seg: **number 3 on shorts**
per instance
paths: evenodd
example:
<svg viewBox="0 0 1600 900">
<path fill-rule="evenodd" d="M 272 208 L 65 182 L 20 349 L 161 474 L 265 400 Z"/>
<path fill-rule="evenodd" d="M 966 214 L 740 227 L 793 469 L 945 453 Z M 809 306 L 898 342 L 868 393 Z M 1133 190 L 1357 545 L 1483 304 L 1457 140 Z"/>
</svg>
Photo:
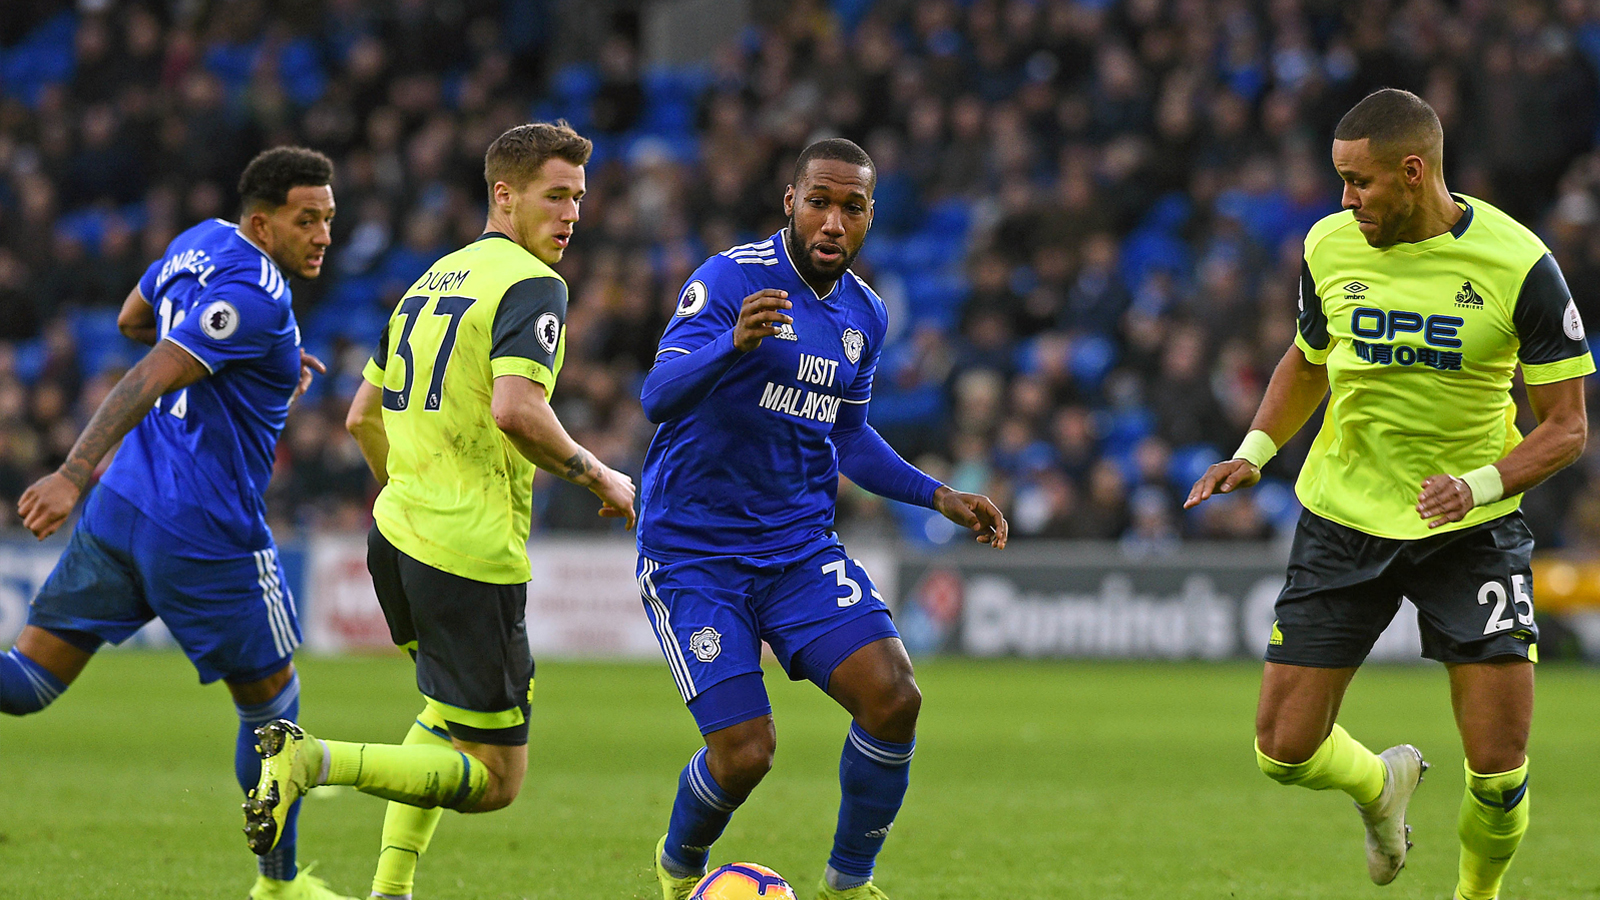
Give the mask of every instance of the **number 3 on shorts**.
<svg viewBox="0 0 1600 900">
<path fill-rule="evenodd" d="M 862 591 L 858 582 L 846 575 L 846 560 L 841 559 L 822 565 L 821 572 L 830 573 L 836 577 L 838 586 L 849 588 L 849 595 L 837 598 L 837 605 L 841 608 L 847 608 L 854 605 L 862 599 Z"/>
<path fill-rule="evenodd" d="M 1504 586 L 1498 581 L 1486 581 L 1478 591 L 1477 600 L 1480 606 L 1488 605 L 1492 597 L 1496 601 L 1484 631 L 1484 635 L 1492 635 L 1512 629 L 1517 621 L 1526 626 L 1534 623 L 1533 604 L 1525 589 L 1525 576 L 1516 573 L 1512 577 L 1513 609 L 1515 620 L 1509 615 L 1505 615 L 1508 598 Z"/>
</svg>

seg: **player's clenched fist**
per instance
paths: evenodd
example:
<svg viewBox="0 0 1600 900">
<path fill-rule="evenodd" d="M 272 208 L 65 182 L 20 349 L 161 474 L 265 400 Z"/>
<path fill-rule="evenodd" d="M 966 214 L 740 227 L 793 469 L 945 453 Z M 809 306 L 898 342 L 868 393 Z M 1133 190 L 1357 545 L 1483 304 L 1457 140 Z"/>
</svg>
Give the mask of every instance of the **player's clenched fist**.
<svg viewBox="0 0 1600 900">
<path fill-rule="evenodd" d="M 25 526 L 41 540 L 55 532 L 71 513 L 81 495 L 81 488 L 57 471 L 42 478 L 29 487 L 19 499 L 18 512 Z"/>
<path fill-rule="evenodd" d="M 786 290 L 764 289 L 745 297 L 733 334 L 734 346 L 741 352 L 749 352 L 758 346 L 763 338 L 777 334 L 783 324 L 792 324 L 793 319 L 782 311 L 793 307 L 788 299 Z"/>
<path fill-rule="evenodd" d="M 1234 458 L 1211 465 L 1192 488 L 1184 504 L 1185 509 L 1192 508 L 1216 493 L 1228 493 L 1236 489 L 1252 486 L 1260 480 L 1260 469 L 1245 459 Z"/>
</svg>

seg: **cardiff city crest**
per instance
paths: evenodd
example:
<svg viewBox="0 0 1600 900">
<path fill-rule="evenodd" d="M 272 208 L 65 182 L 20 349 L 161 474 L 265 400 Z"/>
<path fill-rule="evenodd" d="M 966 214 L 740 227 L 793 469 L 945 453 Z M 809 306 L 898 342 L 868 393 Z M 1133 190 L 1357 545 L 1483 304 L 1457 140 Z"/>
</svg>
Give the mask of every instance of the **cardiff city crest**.
<svg viewBox="0 0 1600 900">
<path fill-rule="evenodd" d="M 691 634 L 689 645 L 691 650 L 699 661 L 706 663 L 712 662 L 720 653 L 720 633 L 711 627 L 707 626 Z"/>
<path fill-rule="evenodd" d="M 857 329 L 851 328 L 844 331 L 842 337 L 843 348 L 846 356 L 851 363 L 855 364 L 859 362 L 865 343 L 864 335 Z"/>
</svg>

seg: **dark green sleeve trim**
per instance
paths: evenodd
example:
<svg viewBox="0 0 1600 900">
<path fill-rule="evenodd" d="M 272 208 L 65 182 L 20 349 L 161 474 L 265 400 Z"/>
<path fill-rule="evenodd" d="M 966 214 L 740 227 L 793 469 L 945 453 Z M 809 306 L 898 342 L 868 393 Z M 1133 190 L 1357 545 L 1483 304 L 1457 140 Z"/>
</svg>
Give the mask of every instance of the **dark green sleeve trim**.
<svg viewBox="0 0 1600 900">
<path fill-rule="evenodd" d="M 1317 293 L 1315 281 L 1310 271 L 1308 262 L 1302 258 L 1302 268 L 1299 287 L 1299 309 L 1297 322 L 1300 335 L 1308 346 L 1319 352 L 1329 349 L 1328 325 L 1321 300 Z"/>
<path fill-rule="evenodd" d="M 553 370 L 565 319 L 568 297 L 566 285 L 558 278 L 545 276 L 525 279 L 508 288 L 498 307 L 493 321 L 491 359 L 511 356 L 530 360 Z"/>
<path fill-rule="evenodd" d="M 1527 365 L 1542 365 L 1589 354 L 1582 323 L 1558 265 L 1550 253 L 1545 253 L 1532 267 L 1525 278 L 1513 312 L 1513 322 L 1521 345 L 1518 354 L 1520 361 Z"/>
<path fill-rule="evenodd" d="M 388 358 L 388 345 L 389 329 L 392 319 L 386 321 L 380 333 L 380 337 L 372 359 L 379 369 L 386 369 Z"/>
</svg>

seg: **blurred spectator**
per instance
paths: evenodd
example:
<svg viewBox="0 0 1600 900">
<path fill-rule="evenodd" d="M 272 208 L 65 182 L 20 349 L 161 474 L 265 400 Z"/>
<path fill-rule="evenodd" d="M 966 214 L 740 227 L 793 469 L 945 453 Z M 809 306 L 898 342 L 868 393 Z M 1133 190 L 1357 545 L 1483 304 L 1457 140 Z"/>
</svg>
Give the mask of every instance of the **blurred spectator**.
<svg viewBox="0 0 1600 900">
<path fill-rule="evenodd" d="M 756 25 L 701 64 L 669 68 L 648 57 L 639 15 L 493 0 L 311 0 L 290 4 L 77 3 L 33 0 L 0 5 L 0 521 L 22 487 L 57 461 L 114 376 L 141 351 L 115 334 L 116 307 L 171 237 L 203 216 L 233 216 L 238 168 L 264 145 L 301 141 L 335 156 L 340 208 L 328 274 L 295 290 L 303 339 L 334 368 L 292 412 L 269 501 L 278 528 L 361 527 L 374 488 L 341 424 L 343 408 L 391 306 L 434 257 L 477 236 L 483 221 L 482 149 L 506 126 L 563 116 L 597 140 L 582 221 L 561 270 L 571 286 L 569 359 L 553 400 L 584 443 L 636 470 L 652 431 L 637 410 L 637 386 L 684 279 L 704 257 L 782 226 L 780 201 L 796 151 L 816 136 L 839 133 L 863 143 L 879 162 L 875 230 L 856 266 L 891 306 L 893 328 L 879 366 L 870 418 L 902 453 L 1011 505 L 1018 537 L 1114 539 L 1139 552 L 1162 552 L 1180 539 L 1251 540 L 1283 535 L 1295 519 L 1278 490 L 1229 498 L 1191 516 L 1176 508 L 1194 466 L 1235 447 L 1293 333 L 1301 236 L 1340 199 L 1326 149 L 1338 116 L 1369 89 L 1391 85 L 1421 92 L 1441 113 L 1452 187 L 1497 204 L 1539 231 L 1559 258 L 1585 319 L 1600 323 L 1599 11 L 1593 3 L 1446 4 L 964 0 L 753 3 Z M 1528 518 L 1542 542 L 1593 541 L 1600 502 L 1600 441 L 1587 459 L 1529 497 Z M 606 528 L 587 494 L 546 478 L 535 488 L 539 528 Z M 926 522 L 846 488 L 839 525 L 936 540 Z M 568 61 L 549 43 L 563 14 L 613 26 L 584 40 L 594 59 Z M 1309 443 L 1302 434 L 1267 469 L 1287 481 Z"/>
</svg>

